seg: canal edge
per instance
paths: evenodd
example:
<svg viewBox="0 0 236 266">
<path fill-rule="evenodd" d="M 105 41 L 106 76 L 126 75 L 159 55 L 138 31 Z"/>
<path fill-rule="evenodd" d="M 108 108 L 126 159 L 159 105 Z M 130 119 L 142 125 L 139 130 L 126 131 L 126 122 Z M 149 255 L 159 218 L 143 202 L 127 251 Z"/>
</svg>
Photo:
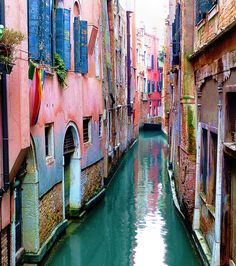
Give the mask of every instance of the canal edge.
<svg viewBox="0 0 236 266">
<path fill-rule="evenodd" d="M 173 171 L 171 171 L 168 167 L 168 160 L 167 163 L 167 171 L 170 183 L 170 187 L 172 195 L 172 198 L 175 208 L 178 212 L 186 227 L 188 231 L 192 241 L 198 253 L 202 263 L 202 265 L 206 266 L 210 266 L 211 264 L 211 258 L 210 251 L 201 233 L 197 230 L 193 230 L 193 228 L 187 223 L 186 218 L 184 214 L 181 210 L 178 198 L 177 196 L 176 187 L 173 175 Z"/>
</svg>

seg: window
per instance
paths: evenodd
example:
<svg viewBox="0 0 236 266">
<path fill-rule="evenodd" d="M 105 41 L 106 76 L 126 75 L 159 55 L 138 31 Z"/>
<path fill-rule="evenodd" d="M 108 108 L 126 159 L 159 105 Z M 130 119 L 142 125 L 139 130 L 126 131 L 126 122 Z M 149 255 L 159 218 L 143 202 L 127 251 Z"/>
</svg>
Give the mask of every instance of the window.
<svg viewBox="0 0 236 266">
<path fill-rule="evenodd" d="M 70 55 L 71 51 L 70 38 L 70 19 L 71 13 L 70 9 L 58 8 L 56 10 L 56 53 L 58 53 L 61 57 L 65 63 L 65 66 L 68 71 L 71 67 Z"/>
<path fill-rule="evenodd" d="M 151 66 L 151 57 L 149 53 L 147 56 L 147 66 L 150 70 Z"/>
<path fill-rule="evenodd" d="M 71 14 L 71 10 L 64 8 L 61 0 L 57 1 L 49 0 L 39 1 L 41 0 L 28 0 L 28 14 L 29 50 L 30 58 L 42 64 L 53 65 L 54 57 L 54 53 L 58 53 L 64 61 L 67 70 L 71 69 L 71 45 L 70 41 L 71 35 L 70 28 Z M 88 54 L 87 31 L 87 21 L 80 21 L 78 15 L 74 20 L 74 43 L 75 71 L 84 74 L 88 73 Z"/>
<path fill-rule="evenodd" d="M 144 78 L 144 82 L 143 87 L 144 85 L 143 92 L 146 93 L 147 92 L 146 85 L 146 78 Z"/>
<path fill-rule="evenodd" d="M 151 91 L 151 84 L 150 83 L 152 82 L 148 81 L 148 93 L 152 92 Z"/>
<path fill-rule="evenodd" d="M 152 92 L 155 92 L 155 82 L 153 80 L 152 85 Z"/>
<path fill-rule="evenodd" d="M 156 85 L 157 92 L 160 92 L 161 91 L 159 86 L 159 82 L 157 80 Z"/>
<path fill-rule="evenodd" d="M 210 135 L 210 147 L 209 152 L 210 150 L 210 154 L 209 175 L 209 193 L 207 193 L 209 198 L 208 199 L 209 204 L 214 205 L 215 205 L 216 184 L 216 176 L 217 158 L 217 134 L 215 134 L 211 132 Z"/>
<path fill-rule="evenodd" d="M 202 187 L 202 191 L 206 196 L 207 184 L 207 174 L 208 166 L 207 168 L 208 158 L 208 131 L 206 129 L 202 129 L 202 141 L 201 158 L 201 175 Z"/>
<path fill-rule="evenodd" d="M 196 0 L 196 24 L 198 24 L 201 20 L 205 18 L 207 13 L 217 4 L 217 0 Z"/>
<path fill-rule="evenodd" d="M 46 64 L 52 64 L 52 60 L 53 54 L 52 52 L 53 48 L 52 37 L 51 39 L 52 33 L 52 15 L 53 5 L 52 0 L 47 0 L 43 1 L 37 0 L 28 0 L 28 21 L 29 43 L 29 48 L 30 58 L 41 63 Z"/>
<path fill-rule="evenodd" d="M 75 68 L 75 72 L 78 73 L 87 74 L 88 72 L 88 30 L 87 21 L 81 21 L 79 17 L 75 17 L 74 20 L 74 54 Z"/>
<path fill-rule="evenodd" d="M 144 51 L 144 64 L 146 67 L 146 51 Z"/>
<path fill-rule="evenodd" d="M 48 124 L 46 125 L 45 126 L 45 152 L 46 160 L 51 159 L 54 157 L 54 141 L 53 128 L 53 124 Z"/>
<path fill-rule="evenodd" d="M 151 66 L 154 71 L 154 55 L 152 55 L 151 58 Z"/>
<path fill-rule="evenodd" d="M 99 137 L 102 137 L 102 115 L 99 115 L 99 120 L 98 124 L 99 128 Z"/>
<path fill-rule="evenodd" d="M 174 21 L 172 25 L 172 62 L 173 65 L 178 65 L 180 60 L 180 41 L 181 23 L 181 8 L 180 4 L 177 4 L 176 7 L 176 12 Z"/>
<path fill-rule="evenodd" d="M 83 143 L 86 143 L 91 142 L 91 118 L 84 118 L 83 121 Z"/>
</svg>

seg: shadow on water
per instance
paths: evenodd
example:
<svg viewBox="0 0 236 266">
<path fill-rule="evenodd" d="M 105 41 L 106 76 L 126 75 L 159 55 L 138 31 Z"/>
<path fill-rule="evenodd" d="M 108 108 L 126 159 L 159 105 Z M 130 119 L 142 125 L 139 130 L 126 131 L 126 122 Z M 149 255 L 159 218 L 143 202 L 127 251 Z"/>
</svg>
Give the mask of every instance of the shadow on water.
<svg viewBox="0 0 236 266">
<path fill-rule="evenodd" d="M 61 238 L 53 249 L 43 265 L 70 266 L 68 265 L 89 266 L 116 266 L 137 265 L 142 266 L 151 265 L 190 266 L 201 265 L 198 257 L 186 233 L 186 230 L 180 218 L 177 214 L 173 206 L 168 178 L 166 170 L 167 148 L 167 143 L 165 138 L 162 134 L 155 132 L 141 132 L 138 143 L 126 154 L 112 183 L 106 193 L 105 199 L 91 212 L 85 217 L 84 221 L 77 223 L 73 222 L 68 228 L 65 235 Z"/>
</svg>

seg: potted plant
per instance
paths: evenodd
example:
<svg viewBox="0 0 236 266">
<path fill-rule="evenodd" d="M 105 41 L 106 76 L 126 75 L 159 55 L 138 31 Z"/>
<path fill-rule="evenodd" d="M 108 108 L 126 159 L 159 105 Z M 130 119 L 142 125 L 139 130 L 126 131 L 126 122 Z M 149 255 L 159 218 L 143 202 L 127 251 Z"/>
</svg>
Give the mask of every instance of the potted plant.
<svg viewBox="0 0 236 266">
<path fill-rule="evenodd" d="M 16 49 L 16 47 L 25 39 L 24 34 L 19 31 L 11 29 L 5 28 L 1 24 L 0 26 L 0 72 L 10 74 L 11 71 L 14 64 L 14 53 Z"/>
</svg>

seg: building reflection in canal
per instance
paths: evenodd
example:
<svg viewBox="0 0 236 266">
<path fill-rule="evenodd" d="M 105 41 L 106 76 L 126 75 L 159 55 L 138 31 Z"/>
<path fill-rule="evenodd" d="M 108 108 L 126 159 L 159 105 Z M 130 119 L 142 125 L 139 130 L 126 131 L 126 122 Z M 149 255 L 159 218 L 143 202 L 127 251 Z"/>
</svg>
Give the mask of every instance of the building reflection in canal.
<svg viewBox="0 0 236 266">
<path fill-rule="evenodd" d="M 52 251 L 47 261 L 42 265 L 54 265 L 103 266 L 117 266 L 136 265 L 145 266 L 159 265 L 182 266 L 201 265 L 197 255 L 192 246 L 182 222 L 173 206 L 166 169 L 167 149 L 167 143 L 165 138 L 162 134 L 150 132 L 143 133 L 141 132 L 138 143 L 127 153 L 115 176 L 114 180 L 106 193 L 105 200 L 98 205 L 93 211 L 88 214 L 80 224 L 75 222 L 70 225 L 65 236 L 61 238 L 57 245 Z"/>
</svg>

